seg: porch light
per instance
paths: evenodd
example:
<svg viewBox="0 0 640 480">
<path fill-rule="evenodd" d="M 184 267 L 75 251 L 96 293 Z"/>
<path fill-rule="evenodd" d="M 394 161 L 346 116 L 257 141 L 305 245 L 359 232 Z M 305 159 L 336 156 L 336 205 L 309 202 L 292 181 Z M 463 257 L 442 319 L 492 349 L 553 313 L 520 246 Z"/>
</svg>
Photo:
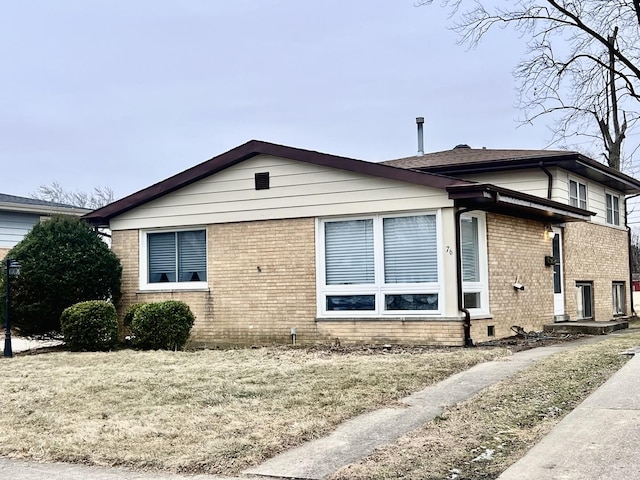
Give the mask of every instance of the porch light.
<svg viewBox="0 0 640 480">
<path fill-rule="evenodd" d="M 10 358 L 13 356 L 12 349 L 11 333 L 10 328 L 10 282 L 11 278 L 19 275 L 21 266 L 18 261 L 7 258 L 5 259 L 6 277 L 6 300 L 5 323 L 5 335 L 4 352 L 3 356 L 6 358 Z"/>
<path fill-rule="evenodd" d="M 546 225 L 548 226 L 545 226 L 545 232 L 548 238 L 552 240 L 555 236 L 556 234 L 555 232 L 550 225 Z"/>
</svg>

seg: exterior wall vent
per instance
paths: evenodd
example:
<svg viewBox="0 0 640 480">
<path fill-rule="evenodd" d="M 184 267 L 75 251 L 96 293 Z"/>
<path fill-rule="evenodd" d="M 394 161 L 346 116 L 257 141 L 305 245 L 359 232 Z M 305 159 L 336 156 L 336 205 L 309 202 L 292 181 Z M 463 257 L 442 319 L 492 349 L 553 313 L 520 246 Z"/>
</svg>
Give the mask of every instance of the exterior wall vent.
<svg viewBox="0 0 640 480">
<path fill-rule="evenodd" d="M 255 173 L 255 190 L 260 190 L 269 189 L 270 187 L 270 179 L 269 172 L 263 172 L 259 173 Z"/>
<path fill-rule="evenodd" d="M 470 149 L 471 147 L 469 145 L 465 144 L 459 144 L 455 146 L 454 149 Z"/>
</svg>

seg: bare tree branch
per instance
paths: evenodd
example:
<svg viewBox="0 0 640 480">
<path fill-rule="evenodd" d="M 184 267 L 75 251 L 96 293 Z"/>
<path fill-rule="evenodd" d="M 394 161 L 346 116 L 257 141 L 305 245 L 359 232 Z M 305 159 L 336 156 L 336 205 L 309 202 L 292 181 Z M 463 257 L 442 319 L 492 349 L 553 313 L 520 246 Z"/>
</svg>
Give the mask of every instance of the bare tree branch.
<svg viewBox="0 0 640 480">
<path fill-rule="evenodd" d="M 623 155 L 623 144 L 630 138 L 629 133 L 639 119 L 640 81 L 640 0 L 520 0 L 516 2 L 493 2 L 489 0 L 441 0 L 441 5 L 449 9 L 453 22 L 452 28 L 460 34 L 459 42 L 475 48 L 487 32 L 497 27 L 510 27 L 519 34 L 528 47 L 526 56 L 515 69 L 514 74 L 519 83 L 519 103 L 525 114 L 525 124 L 549 115 L 554 121 L 553 131 L 554 143 L 577 137 L 598 138 L 606 163 L 619 170 L 630 158 Z M 431 5 L 434 0 L 419 0 L 417 5 Z"/>
<path fill-rule="evenodd" d="M 113 190 L 109 187 L 94 187 L 93 192 L 90 193 L 78 191 L 65 190 L 58 182 L 54 181 L 49 185 L 41 185 L 36 192 L 31 194 L 32 198 L 84 208 L 96 209 L 114 201 L 114 195 Z"/>
</svg>

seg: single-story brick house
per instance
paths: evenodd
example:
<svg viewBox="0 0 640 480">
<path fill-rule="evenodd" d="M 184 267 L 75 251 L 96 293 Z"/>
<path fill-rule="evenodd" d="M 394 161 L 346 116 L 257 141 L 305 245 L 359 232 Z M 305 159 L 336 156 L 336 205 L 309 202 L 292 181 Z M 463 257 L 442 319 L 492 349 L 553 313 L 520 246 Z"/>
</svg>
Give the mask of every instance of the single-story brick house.
<svg viewBox="0 0 640 480">
<path fill-rule="evenodd" d="M 606 320 L 631 314 L 629 255 L 625 197 L 640 192 L 639 181 L 574 152 L 471 149 L 462 145 L 452 150 L 379 163 L 368 162 L 254 140 L 84 216 L 87 221 L 112 230 L 112 247 L 123 263 L 123 298 L 120 315 L 130 304 L 176 298 L 189 303 L 196 317 L 191 339 L 197 343 L 209 345 L 290 343 L 294 335 L 298 343 L 334 341 L 463 345 L 511 335 L 511 326 L 518 325 L 528 330 L 541 330 L 545 323 L 581 319 Z"/>
<path fill-rule="evenodd" d="M 26 234 L 38 223 L 55 215 L 65 215 L 80 216 L 89 213 L 90 209 L 81 208 L 59 203 L 37 199 L 5 194 L 0 194 L 0 259 L 3 259 L 12 248 L 23 239 Z"/>
</svg>

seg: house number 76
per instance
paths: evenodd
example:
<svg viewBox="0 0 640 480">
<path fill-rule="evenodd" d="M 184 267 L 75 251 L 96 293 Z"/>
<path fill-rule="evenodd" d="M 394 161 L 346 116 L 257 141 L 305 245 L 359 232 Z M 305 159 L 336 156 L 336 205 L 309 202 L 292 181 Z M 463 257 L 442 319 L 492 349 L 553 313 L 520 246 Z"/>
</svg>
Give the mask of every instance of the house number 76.
<svg viewBox="0 0 640 480">
<path fill-rule="evenodd" d="M 453 251 L 450 246 L 446 246 L 446 253 L 450 255 L 453 255 Z"/>
</svg>

